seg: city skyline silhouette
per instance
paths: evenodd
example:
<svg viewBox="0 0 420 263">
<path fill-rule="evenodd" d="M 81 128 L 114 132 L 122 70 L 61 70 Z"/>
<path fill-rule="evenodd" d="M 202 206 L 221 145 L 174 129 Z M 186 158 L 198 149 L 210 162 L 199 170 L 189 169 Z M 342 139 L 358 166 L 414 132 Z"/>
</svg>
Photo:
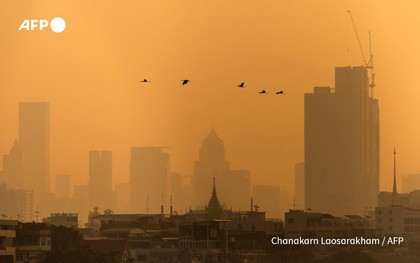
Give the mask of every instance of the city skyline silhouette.
<svg viewBox="0 0 420 263">
<path fill-rule="evenodd" d="M 411 118 L 401 115 L 409 105 L 413 106 L 417 94 L 408 83 L 415 83 L 408 71 L 394 70 L 403 76 L 396 78 L 385 58 L 408 53 L 415 57 L 411 49 L 417 41 L 400 29 L 417 17 L 404 6 L 384 5 L 378 14 L 365 15 L 376 6 L 372 4 L 319 2 L 329 5 L 324 9 L 308 3 L 299 5 L 286 2 L 236 5 L 219 3 L 190 5 L 187 1 L 180 1 L 178 6 L 171 4 L 160 10 L 158 4 L 130 2 L 125 6 L 118 6 L 127 22 L 126 27 L 118 27 L 109 20 L 100 28 L 98 22 L 107 11 L 107 6 L 97 7 L 105 12 L 93 20 L 87 15 L 74 16 L 72 10 L 80 4 L 53 4 L 52 8 L 66 18 L 68 26 L 60 35 L 53 35 L 48 32 L 19 32 L 9 29 L 5 32 L 22 48 L 13 48 L 7 43 L 0 44 L 0 56 L 9 67 L 1 68 L 1 108 L 0 123 L 3 128 L 0 138 L 0 152 L 5 155 L 9 152 L 17 135 L 16 105 L 22 101 L 49 101 L 51 108 L 51 190 L 57 174 L 70 174 L 74 185 L 86 185 L 88 178 L 88 161 L 85 157 L 87 152 L 94 149 L 110 149 L 114 155 L 113 170 L 115 184 L 126 183 L 129 178 L 130 147 L 168 145 L 171 158 L 171 171 L 184 175 L 192 175 L 200 141 L 212 122 L 227 145 L 226 158 L 237 168 L 252 171 L 252 184 L 270 184 L 284 187 L 291 196 L 294 192 L 294 165 L 303 161 L 303 94 L 311 91 L 313 86 L 333 86 L 333 68 L 337 66 L 359 65 L 363 63 L 347 10 L 351 10 L 358 27 L 361 43 L 368 51 L 368 31 L 372 31 L 372 48 L 375 54 L 377 81 L 375 95 L 381 102 L 381 170 L 380 190 L 389 190 L 392 186 L 392 159 L 383 152 L 398 144 L 402 158 L 397 180 L 408 174 L 417 173 L 416 154 L 411 147 L 417 145 L 416 126 L 407 121 L 416 119 L 414 114 Z M 34 5 L 10 4 L 11 10 L 23 9 L 41 16 L 50 16 L 49 12 L 34 11 Z M 7 29 L 21 22 L 20 18 L 6 13 L 1 19 Z M 387 44 L 392 35 L 404 36 L 406 48 Z M 392 65 L 414 65 L 417 59 L 406 63 L 405 55 L 398 56 Z M 406 82 L 406 91 L 394 97 L 397 80 Z M 146 8 L 152 12 L 140 18 L 134 15 L 137 8 Z M 397 15 L 404 14 L 403 19 L 389 21 L 385 18 L 390 13 Z M 180 81 L 183 76 L 194 81 L 184 87 Z M 286 96 L 274 96 L 280 84 Z M 254 12 L 255 8 L 271 15 L 261 16 Z M 182 7 L 189 11 L 185 15 L 175 11 Z M 263 88 L 271 96 L 257 96 Z M 246 89 L 233 88 L 240 83 L 246 83 Z M 73 39 L 86 39 L 86 43 L 76 43 Z M 247 21 L 254 21 L 254 27 L 249 27 Z M 335 35 L 333 42 L 326 40 Z M 151 83 L 139 83 L 142 79 Z M 88 4 L 84 8 L 94 8 Z M 112 12 L 114 18 L 120 17 Z"/>
<path fill-rule="evenodd" d="M 384 152 L 397 144 L 401 155 L 398 179 L 404 175 L 418 172 L 415 149 L 420 146 L 415 110 L 419 95 L 416 89 L 417 81 L 413 72 L 419 60 L 417 34 L 408 31 L 417 20 L 418 4 L 348 3 L 320 1 L 319 4 L 279 2 L 259 3 L 246 2 L 242 4 L 214 2 L 209 4 L 180 1 L 162 7 L 156 3 L 140 3 L 132 2 L 109 9 L 110 5 L 81 3 L 54 3 L 45 10 L 31 2 L 26 6 L 14 3 L 3 9 L 1 19 L 5 35 L 11 40 L 0 43 L 0 57 L 4 63 L 0 67 L 0 122 L 2 129 L 0 139 L 0 153 L 8 153 L 17 134 L 16 104 L 23 101 L 48 101 L 52 107 L 51 124 L 51 174 L 71 174 L 74 184 L 86 183 L 88 171 L 85 153 L 92 149 L 111 149 L 116 157 L 114 164 L 116 184 L 128 181 L 129 150 L 131 146 L 171 145 L 172 169 L 182 174 L 191 174 L 199 143 L 213 121 L 226 143 L 228 159 L 236 166 L 259 173 L 252 177 L 255 183 L 284 185 L 289 193 L 293 192 L 294 164 L 303 161 L 303 94 L 311 91 L 313 86 L 333 86 L 333 67 L 363 64 L 359 49 L 347 11 L 352 10 L 364 49 L 368 51 L 368 31 L 371 31 L 377 78 L 375 95 L 381 102 L 381 190 L 391 189 L 392 159 Z M 36 17 L 63 16 L 67 22 L 67 30 L 55 35 L 51 32 L 20 32 L 16 29 L 24 19 L 13 14 L 25 11 Z M 273 94 L 277 88 L 285 89 L 286 96 L 255 96 L 248 88 L 257 91 L 264 89 Z M 192 78 L 192 85 L 181 86 L 182 78 Z M 97 10 L 95 17 L 75 10 Z M 238 95 L 238 82 L 245 82 L 247 87 Z M 151 11 L 139 17 L 135 11 L 140 9 Z M 138 82 L 145 78 L 152 82 L 144 86 Z M 254 154 L 263 158 L 250 158 Z M 400 44 L 391 44 L 398 39 Z"/>
<path fill-rule="evenodd" d="M 417 70 L 420 66 L 420 1 L 351 0 L 347 1 L 322 0 L 308 1 L 275 0 L 199 1 L 194 0 L 60 1 L 24 1 L 0 0 L 0 157 L 0 262 L 56 262 L 63 260 L 78 262 L 199 262 L 416 262 L 420 260 L 420 170 L 418 150 L 420 146 L 419 81 Z"/>
</svg>

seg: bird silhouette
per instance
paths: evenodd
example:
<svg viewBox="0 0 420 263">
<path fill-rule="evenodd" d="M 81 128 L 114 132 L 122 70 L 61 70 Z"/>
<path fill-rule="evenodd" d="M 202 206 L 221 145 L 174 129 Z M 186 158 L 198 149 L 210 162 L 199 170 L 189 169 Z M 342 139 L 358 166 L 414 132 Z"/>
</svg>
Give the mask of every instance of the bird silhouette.
<svg viewBox="0 0 420 263">
<path fill-rule="evenodd" d="M 285 94 L 284 91 L 279 91 L 274 94 Z"/>
<path fill-rule="evenodd" d="M 184 80 L 180 80 L 182 81 L 182 85 L 185 85 L 189 83 L 190 82 L 192 82 L 190 80 L 186 79 Z"/>
<path fill-rule="evenodd" d="M 149 83 L 150 81 L 146 79 L 145 79 L 139 82 L 143 83 Z"/>
<path fill-rule="evenodd" d="M 241 83 L 236 87 L 245 88 L 244 83 L 243 81 L 242 83 Z"/>
<path fill-rule="evenodd" d="M 263 90 L 258 93 L 262 94 L 266 94 L 268 93 L 264 90 Z"/>
</svg>

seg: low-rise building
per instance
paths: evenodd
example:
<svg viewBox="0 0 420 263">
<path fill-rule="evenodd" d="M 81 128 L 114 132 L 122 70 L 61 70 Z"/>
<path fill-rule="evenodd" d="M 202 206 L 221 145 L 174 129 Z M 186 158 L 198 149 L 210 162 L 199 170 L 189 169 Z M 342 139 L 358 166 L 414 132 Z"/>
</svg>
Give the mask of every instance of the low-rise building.
<svg viewBox="0 0 420 263">
<path fill-rule="evenodd" d="M 12 263 L 16 262 L 16 248 L 14 244 L 15 242 L 16 234 L 16 230 L 18 225 L 18 221 L 14 220 L 0 220 L 0 262 L 8 263 Z"/>
<path fill-rule="evenodd" d="M 78 225 L 78 214 L 76 213 L 52 213 L 48 219 L 48 222 L 53 225 L 56 226 L 63 226 L 65 227 L 77 229 Z"/>
<path fill-rule="evenodd" d="M 404 206 L 394 205 L 395 206 L 380 207 L 376 208 L 376 226 L 378 230 L 381 235 L 402 235 L 414 238 L 420 238 L 420 209 L 409 208 Z"/>
<path fill-rule="evenodd" d="M 35 263 L 42 262 L 43 258 L 47 252 L 51 251 L 51 231 L 50 227 L 44 224 L 36 223 L 21 223 L 17 232 L 16 233 L 16 263 Z"/>
<path fill-rule="evenodd" d="M 307 212 L 300 210 L 289 210 L 289 212 L 285 213 L 285 221 L 284 234 L 286 238 L 292 238 L 305 237 L 309 238 L 332 237 L 341 237 L 345 238 L 358 236 L 369 237 L 375 235 L 375 229 L 371 227 L 368 217 L 356 215 L 346 215 L 343 217 L 336 217 L 330 214 L 325 213 Z"/>
</svg>

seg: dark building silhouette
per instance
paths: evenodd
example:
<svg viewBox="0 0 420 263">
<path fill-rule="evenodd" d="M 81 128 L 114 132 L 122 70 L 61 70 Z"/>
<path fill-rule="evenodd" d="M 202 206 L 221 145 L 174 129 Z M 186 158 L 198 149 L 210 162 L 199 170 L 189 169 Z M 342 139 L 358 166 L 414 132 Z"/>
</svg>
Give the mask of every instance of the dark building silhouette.
<svg viewBox="0 0 420 263">
<path fill-rule="evenodd" d="M 225 149 L 223 141 L 221 139 L 212 128 L 208 135 L 202 142 L 199 152 L 199 160 L 195 162 L 194 175 L 192 179 L 193 189 L 193 201 L 192 205 L 199 206 L 205 203 L 212 190 L 208 186 L 212 184 L 212 178 L 217 176 L 219 183 L 219 194 L 222 200 L 224 200 L 226 205 L 234 208 L 235 209 L 246 209 L 249 207 L 248 200 L 250 200 L 251 192 L 251 178 L 250 171 L 246 170 L 231 170 L 229 162 L 225 158 Z M 236 191 L 232 191 L 232 189 L 236 189 Z"/>
<path fill-rule="evenodd" d="M 356 214 L 362 214 L 366 209 L 373 210 L 377 203 L 377 198 L 379 191 L 379 111 L 378 100 L 369 96 L 369 87 L 367 71 L 366 67 L 338 67 L 335 71 L 335 90 L 328 87 L 314 87 L 314 93 L 305 94 L 305 183 L 305 206 L 315 211 L 325 211 L 340 215 L 351 213 Z"/>
<path fill-rule="evenodd" d="M 47 212 L 48 208 L 46 202 L 47 195 L 50 191 L 50 107 L 49 103 L 43 102 L 21 102 L 19 105 L 19 144 L 23 154 L 24 160 L 24 175 L 25 189 L 30 189 L 34 191 L 34 205 L 39 206 L 41 211 Z"/>
<path fill-rule="evenodd" d="M 216 187 L 215 178 L 213 178 L 213 188 L 211 198 L 208 204 L 207 209 L 208 213 L 211 218 L 220 218 L 223 212 L 223 208 L 217 196 Z"/>
<path fill-rule="evenodd" d="M 24 167 L 23 154 L 21 149 L 17 140 L 15 140 L 9 154 L 3 156 L 3 178 L 6 182 L 9 188 L 21 189 L 29 185 L 24 183 Z"/>
<path fill-rule="evenodd" d="M 132 147 L 131 150 L 130 173 L 130 210 L 133 212 L 137 212 L 156 213 L 160 212 L 161 206 L 164 205 L 164 213 L 168 213 L 169 208 L 167 204 L 169 197 L 169 154 L 162 151 L 162 147 Z"/>
<path fill-rule="evenodd" d="M 223 141 L 220 138 L 215 132 L 213 128 L 212 129 L 205 139 L 202 142 L 201 146 L 199 150 L 199 160 L 195 162 L 195 165 L 193 181 L 193 196 L 195 203 L 194 205 L 199 205 L 203 204 L 211 193 L 211 190 L 208 186 L 212 184 L 212 178 L 216 175 L 219 179 L 221 173 L 229 171 L 229 162 L 225 158 L 225 149 Z"/>
<path fill-rule="evenodd" d="M 90 208 L 97 207 L 101 208 L 103 210 L 107 209 L 116 210 L 116 196 L 112 189 L 112 151 L 89 151 L 89 200 Z"/>
<path fill-rule="evenodd" d="M 420 190 L 411 191 L 410 193 L 399 193 L 398 190 L 396 176 L 397 178 L 396 159 L 396 151 L 394 147 L 394 163 L 393 184 L 392 191 L 389 192 L 385 191 L 381 191 L 378 196 L 378 203 L 377 207 L 380 208 L 394 206 L 402 206 L 416 209 L 420 209 L 420 203 L 419 196 Z"/>
</svg>

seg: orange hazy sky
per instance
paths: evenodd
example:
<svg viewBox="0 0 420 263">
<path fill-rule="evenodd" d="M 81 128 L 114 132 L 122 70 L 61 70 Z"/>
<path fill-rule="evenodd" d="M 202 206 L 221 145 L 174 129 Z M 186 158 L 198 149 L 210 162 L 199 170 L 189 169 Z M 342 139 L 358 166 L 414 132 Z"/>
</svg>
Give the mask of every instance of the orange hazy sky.
<svg viewBox="0 0 420 263">
<path fill-rule="evenodd" d="M 57 1 L 1 0 L 0 8 L 0 154 L 8 153 L 17 134 L 18 103 L 24 101 L 46 101 L 51 103 L 51 179 L 58 173 L 72 174 L 72 184 L 82 184 L 88 181 L 88 150 L 112 150 L 114 154 L 114 183 L 127 182 L 131 146 L 167 146 L 171 157 L 171 170 L 191 176 L 201 141 L 207 134 L 213 123 L 216 131 L 225 142 L 227 158 L 234 169 L 251 169 L 253 183 L 266 183 L 284 186 L 293 195 L 295 163 L 303 161 L 303 94 L 320 85 L 334 86 L 334 66 L 362 65 L 360 52 L 347 10 L 352 10 L 366 55 L 368 52 L 368 30 L 372 31 L 372 46 L 375 57 L 376 83 L 375 97 L 379 99 L 381 134 L 381 190 L 391 190 L 393 147 L 397 148 L 398 176 L 420 172 L 419 152 L 420 146 L 420 77 L 420 1 L 351 1 L 241 0 L 227 1 L 179 0 L 85 1 L 63 0 Z M 24 19 L 51 19 L 57 16 L 63 17 L 68 24 L 66 30 L 58 35 L 49 30 L 28 32 L 17 30 Z M 286 96 L 257 95 L 261 88 L 271 92 L 284 89 Z M 179 82 L 186 77 L 193 82 L 183 88 Z M 147 86 L 138 83 L 143 77 L 152 80 Z M 235 88 L 243 80 L 247 89 Z"/>
</svg>

